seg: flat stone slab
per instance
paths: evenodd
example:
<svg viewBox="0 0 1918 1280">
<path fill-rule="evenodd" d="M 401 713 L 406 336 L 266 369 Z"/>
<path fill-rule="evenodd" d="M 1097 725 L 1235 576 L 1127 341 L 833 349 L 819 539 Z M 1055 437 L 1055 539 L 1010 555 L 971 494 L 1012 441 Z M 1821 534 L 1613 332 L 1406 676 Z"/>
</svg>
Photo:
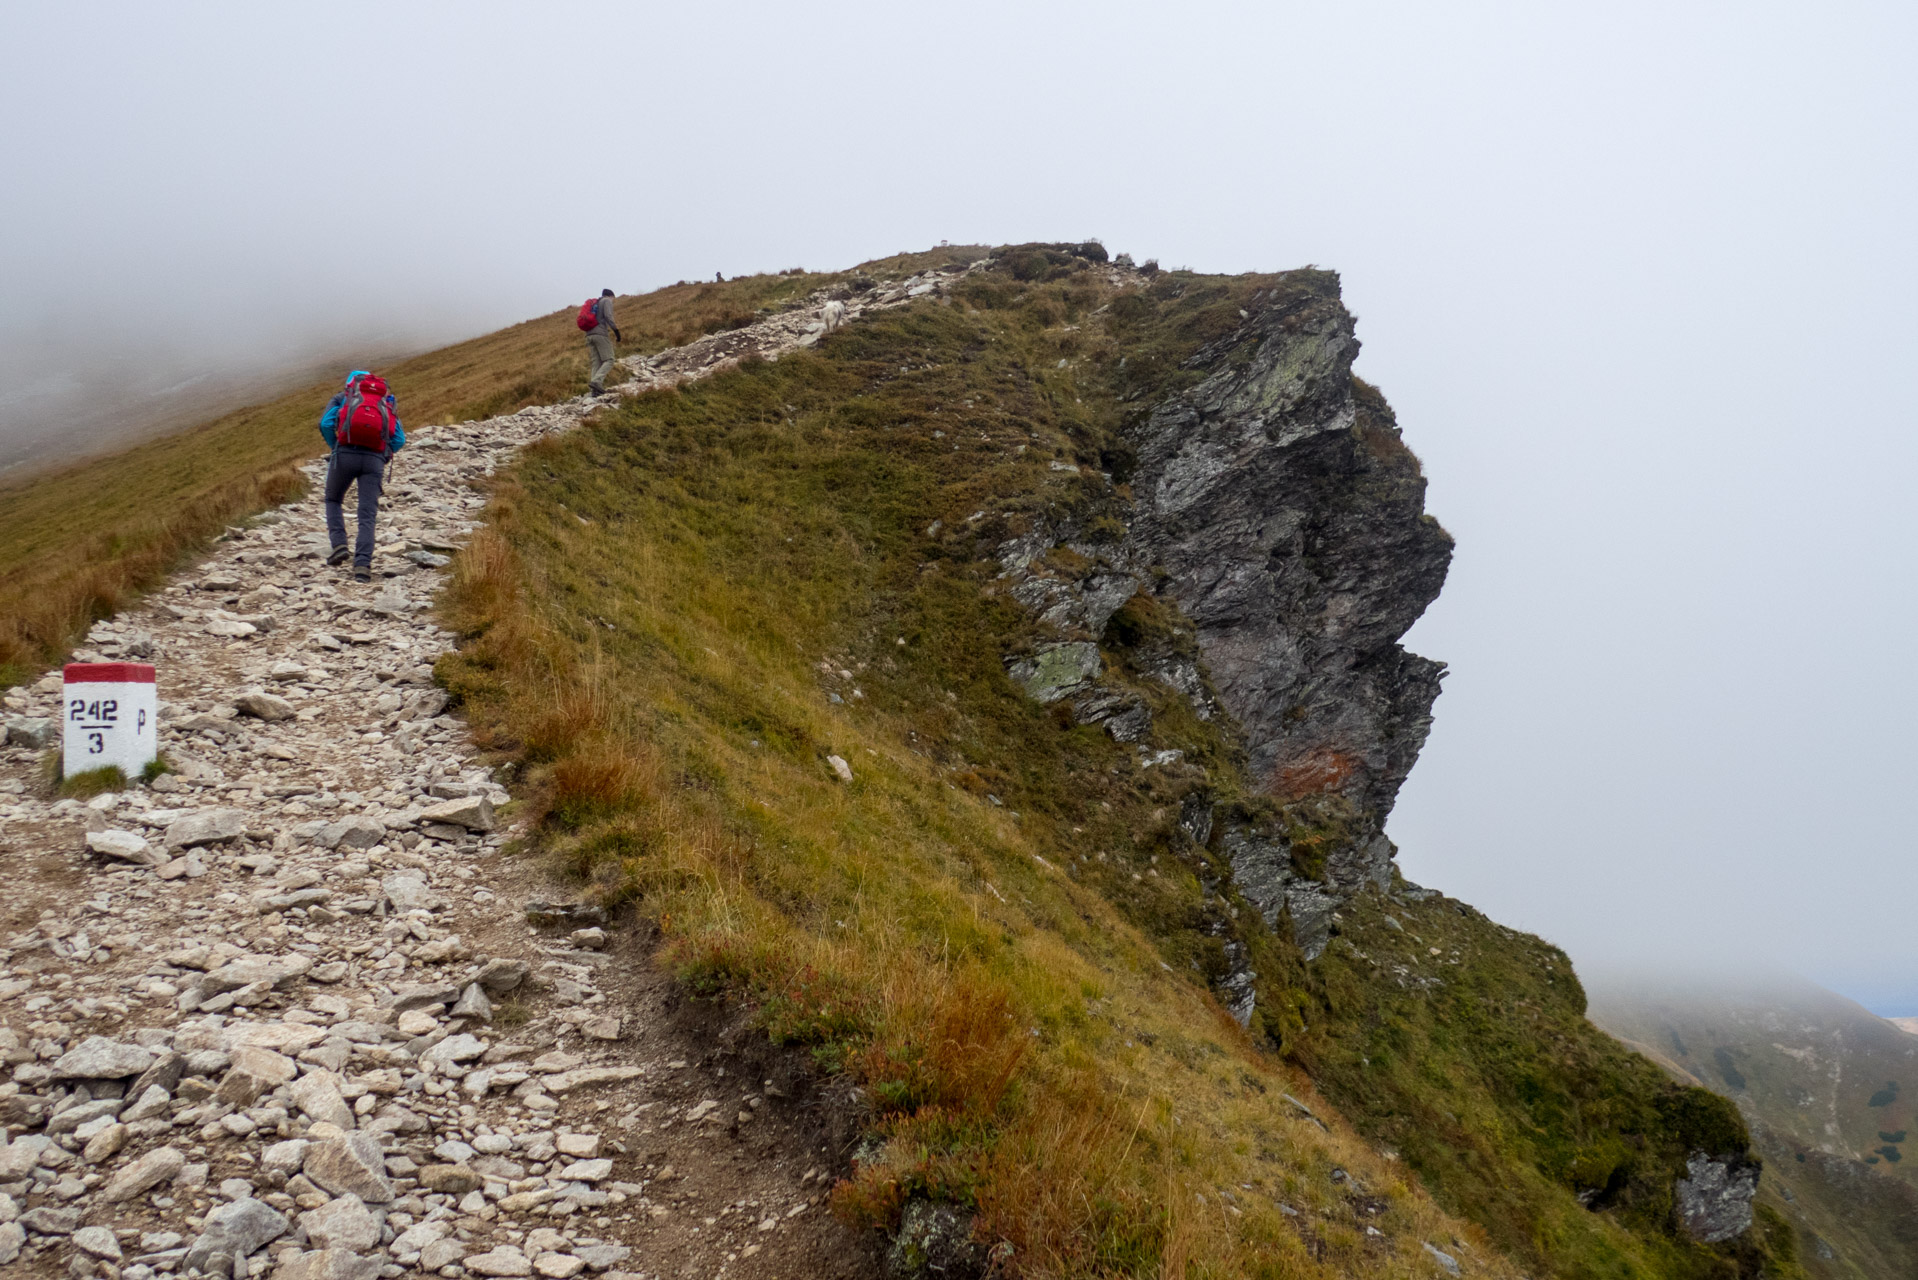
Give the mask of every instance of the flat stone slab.
<svg viewBox="0 0 1918 1280">
<path fill-rule="evenodd" d="M 482 795 L 456 798 L 422 809 L 419 816 L 421 822 L 459 826 L 471 831 L 490 832 L 497 826 L 492 803 L 488 797 Z"/>
<path fill-rule="evenodd" d="M 166 856 L 153 848 L 145 838 L 133 832 L 119 829 L 111 829 L 100 832 L 89 832 L 85 838 L 89 851 L 105 857 L 138 865 L 156 865 L 167 860 Z"/>
<path fill-rule="evenodd" d="M 640 1067 L 589 1067 L 545 1076 L 543 1083 L 548 1092 L 556 1094 L 565 1093 L 577 1088 L 601 1084 L 622 1082 L 640 1077 L 644 1072 Z"/>
<path fill-rule="evenodd" d="M 118 1203 L 141 1195 L 155 1187 L 171 1181 L 179 1175 L 187 1163 L 184 1153 L 172 1147 L 163 1147 L 150 1152 L 114 1175 L 100 1193 L 100 1198 L 107 1203 Z"/>
<path fill-rule="evenodd" d="M 301 1252 L 278 1264 L 272 1274 L 275 1280 L 375 1280 L 380 1275 L 381 1263 L 378 1257 L 363 1255 L 348 1249 L 330 1248 Z"/>
<path fill-rule="evenodd" d="M 171 848 L 182 849 L 226 842 L 240 837 L 246 833 L 248 816 L 245 810 L 234 808 L 222 808 L 202 811 L 177 819 L 167 827 L 163 842 Z"/>
<path fill-rule="evenodd" d="M 107 1079 L 121 1079 L 140 1075 L 153 1065 L 157 1056 L 154 1051 L 136 1045 L 123 1043 L 100 1036 L 91 1036 L 57 1059 L 53 1065 L 55 1075 L 62 1078 Z"/>
<path fill-rule="evenodd" d="M 532 1262 L 515 1246 L 503 1245 L 484 1253 L 469 1255 L 462 1262 L 468 1273 L 489 1277 L 526 1277 L 532 1274 Z"/>
<path fill-rule="evenodd" d="M 203 993 L 209 997 L 264 982 L 270 987 L 281 988 L 307 972 L 312 966 L 311 958 L 296 953 L 282 957 L 242 957 L 207 973 L 201 981 Z"/>
</svg>

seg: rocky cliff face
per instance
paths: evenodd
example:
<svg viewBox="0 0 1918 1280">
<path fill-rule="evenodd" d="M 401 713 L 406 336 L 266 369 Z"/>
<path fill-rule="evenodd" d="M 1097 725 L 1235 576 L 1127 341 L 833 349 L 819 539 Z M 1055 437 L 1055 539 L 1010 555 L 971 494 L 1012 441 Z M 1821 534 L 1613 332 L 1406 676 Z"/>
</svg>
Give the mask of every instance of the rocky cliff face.
<svg viewBox="0 0 1918 1280">
<path fill-rule="evenodd" d="M 1139 462 L 1131 481 L 1139 505 L 1131 536 L 1147 560 L 1167 573 L 1162 589 L 1198 627 L 1198 646 L 1222 702 L 1244 728 L 1253 773 L 1272 794 L 1286 801 L 1337 795 L 1375 824 L 1383 821 L 1428 734 L 1444 665 L 1406 652 L 1397 641 L 1440 592 L 1453 541 L 1423 510 L 1424 481 L 1382 398 L 1355 383 L 1350 368 L 1358 350 L 1351 317 L 1335 297 L 1285 294 L 1247 316 L 1240 330 L 1200 351 L 1191 364 L 1210 373 L 1203 383 L 1159 405 L 1136 435 Z"/>
<path fill-rule="evenodd" d="M 1268 292 L 1237 331 L 1200 351 L 1190 363 L 1208 374 L 1198 385 L 1159 404 L 1135 435 L 1140 462 L 1132 479 L 1139 509 L 1130 534 L 1142 555 L 1166 574 L 1161 588 L 1196 626 L 1198 648 L 1221 702 L 1244 729 L 1251 773 L 1274 798 L 1300 805 L 1308 820 L 1335 825 L 1316 876 L 1305 874 L 1285 832 L 1228 823 L 1221 837 L 1241 889 L 1275 923 L 1284 912 L 1309 957 L 1323 950 L 1335 905 L 1365 884 L 1387 885 L 1392 851 L 1382 825 L 1430 730 L 1444 665 L 1408 652 L 1397 642 L 1442 588 L 1452 549 L 1451 537 L 1423 511 L 1424 480 L 1382 397 L 1350 374 L 1359 344 L 1335 289 L 1314 293 Z"/>
<path fill-rule="evenodd" d="M 1098 684 L 1098 645 L 1115 613 L 1140 589 L 1174 604 L 1195 629 L 1190 645 L 1165 645 L 1155 663 L 1158 679 L 1185 694 L 1204 719 L 1223 709 L 1242 727 L 1251 776 L 1290 815 L 1284 824 L 1222 816 L 1215 829 L 1240 889 L 1276 925 L 1285 917 L 1310 958 L 1323 949 L 1336 905 L 1363 886 L 1389 884 L 1392 847 L 1381 829 L 1429 731 L 1444 665 L 1408 652 L 1397 642 L 1442 588 L 1452 549 L 1451 537 L 1423 510 L 1424 480 L 1383 398 L 1350 373 L 1359 345 L 1333 275 L 1303 271 L 1255 295 L 1236 329 L 1204 346 L 1184 363 L 1188 386 L 1154 403 L 1128 430 L 1131 495 L 1122 545 L 1100 545 L 1083 527 L 1043 528 L 1002 548 L 1001 560 L 1015 595 L 1062 637 L 1011 663 L 1011 673 L 1043 702 L 1069 698 L 1080 721 L 1100 721 L 1122 742 L 1144 737 L 1150 721 L 1137 699 Z M 1093 567 L 1078 573 L 1049 572 L 1041 558 L 1055 545 L 1066 545 Z"/>
</svg>

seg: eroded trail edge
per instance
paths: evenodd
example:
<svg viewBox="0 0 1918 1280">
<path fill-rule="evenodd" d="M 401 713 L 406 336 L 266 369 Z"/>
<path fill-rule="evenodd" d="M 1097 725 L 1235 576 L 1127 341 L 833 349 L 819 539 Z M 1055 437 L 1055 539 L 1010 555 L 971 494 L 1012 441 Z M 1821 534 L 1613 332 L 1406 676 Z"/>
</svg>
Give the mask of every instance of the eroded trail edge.
<svg viewBox="0 0 1918 1280">
<path fill-rule="evenodd" d="M 429 608 L 449 559 L 475 531 L 487 498 L 474 487 L 539 436 L 569 429 L 617 396 L 703 376 L 753 353 L 770 359 L 819 339 L 826 297 L 820 293 L 795 309 L 655 355 L 622 360 L 632 379 L 613 393 L 415 433 L 389 475 L 373 584 L 327 569 L 315 461 L 313 495 L 262 516 L 139 606 L 93 628 L 75 661 L 146 660 L 158 667 L 162 749 L 175 772 L 91 800 L 55 799 L 40 762 L 59 739 L 60 677 L 6 695 L 6 745 L 0 749 L 0 854 L 9 882 L 0 910 L 0 1120 L 0 1263 L 14 1273 L 146 1279 L 162 1274 L 326 1280 L 403 1276 L 859 1276 L 875 1272 L 875 1246 L 832 1221 L 822 1204 L 845 1142 L 811 1083 L 718 1013 L 689 1008 L 647 960 L 647 939 L 561 905 L 568 890 L 502 849 L 517 835 L 509 796 L 433 683 L 432 662 L 455 642 Z M 955 267 L 881 284 L 850 302 L 850 316 L 940 292 L 968 269 Z"/>
</svg>

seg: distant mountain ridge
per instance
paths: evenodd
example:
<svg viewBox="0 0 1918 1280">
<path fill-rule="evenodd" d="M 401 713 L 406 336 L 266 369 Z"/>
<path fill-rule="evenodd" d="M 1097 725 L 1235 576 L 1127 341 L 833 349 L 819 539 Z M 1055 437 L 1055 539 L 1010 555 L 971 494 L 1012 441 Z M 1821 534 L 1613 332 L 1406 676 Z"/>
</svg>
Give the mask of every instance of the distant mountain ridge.
<svg viewBox="0 0 1918 1280">
<path fill-rule="evenodd" d="M 1918 1275 L 1918 1160 L 1907 1161 L 1918 1127 L 1918 1019 L 1884 1019 L 1843 997 L 1800 979 L 1777 976 L 1733 988 L 1681 990 L 1649 980 L 1588 981 L 1591 1020 L 1684 1080 L 1706 1086 L 1732 1099 L 1745 1117 L 1767 1166 L 1761 1200 L 1773 1203 L 1800 1231 L 1802 1260 L 1815 1276 L 1887 1280 Z"/>
</svg>

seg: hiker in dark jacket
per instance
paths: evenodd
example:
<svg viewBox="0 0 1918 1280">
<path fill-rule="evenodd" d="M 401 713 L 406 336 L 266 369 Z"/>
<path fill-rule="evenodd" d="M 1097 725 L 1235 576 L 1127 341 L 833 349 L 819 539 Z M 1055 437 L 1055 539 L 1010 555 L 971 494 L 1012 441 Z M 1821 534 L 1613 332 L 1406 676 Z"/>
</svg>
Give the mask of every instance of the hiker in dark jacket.
<svg viewBox="0 0 1918 1280">
<path fill-rule="evenodd" d="M 614 366 L 614 342 L 624 340 L 614 320 L 613 305 L 614 295 L 612 289 L 604 289 L 595 307 L 596 324 L 587 331 L 587 341 L 592 361 L 589 389 L 591 395 L 604 394 L 605 378 Z"/>
<path fill-rule="evenodd" d="M 377 512 L 387 460 L 405 445 L 405 435 L 397 413 L 396 397 L 388 391 L 385 381 L 363 369 L 350 372 L 343 390 L 329 401 L 319 423 L 319 430 L 332 452 L 325 485 L 324 508 L 332 549 L 326 563 L 338 566 L 349 557 L 342 501 L 349 485 L 357 484 L 357 538 L 352 553 L 355 580 L 370 581 Z"/>
</svg>

